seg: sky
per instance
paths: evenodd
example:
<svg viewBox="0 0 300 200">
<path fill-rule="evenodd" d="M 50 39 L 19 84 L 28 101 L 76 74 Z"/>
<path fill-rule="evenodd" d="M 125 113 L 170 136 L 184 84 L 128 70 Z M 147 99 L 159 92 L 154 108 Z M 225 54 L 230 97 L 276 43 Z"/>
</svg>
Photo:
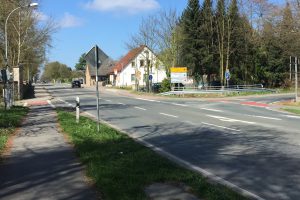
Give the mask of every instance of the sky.
<svg viewBox="0 0 300 200">
<path fill-rule="evenodd" d="M 78 61 L 80 55 L 88 51 L 96 44 L 109 56 L 113 59 L 117 60 L 128 52 L 125 43 L 129 41 L 131 36 L 137 32 L 142 18 L 153 14 L 162 9 L 176 8 L 179 13 L 186 7 L 188 0 L 40 0 L 38 11 L 41 23 L 49 19 L 53 20 L 57 24 L 58 28 L 52 36 L 52 48 L 48 50 L 48 58 L 49 62 L 58 61 L 67 65 L 73 68 Z"/>
<path fill-rule="evenodd" d="M 125 43 L 130 41 L 131 36 L 137 32 L 142 19 L 161 10 L 175 9 L 180 13 L 186 8 L 188 0 L 38 0 L 39 6 L 37 11 L 41 24 L 50 19 L 54 21 L 58 28 L 52 36 L 53 39 L 52 44 L 53 47 L 48 50 L 48 62 L 58 61 L 68 66 L 73 68 L 82 54 L 87 52 L 96 44 L 109 56 L 114 60 L 118 60 L 128 52 Z M 285 0 L 268 0 L 271 2 L 281 4 Z"/>
</svg>

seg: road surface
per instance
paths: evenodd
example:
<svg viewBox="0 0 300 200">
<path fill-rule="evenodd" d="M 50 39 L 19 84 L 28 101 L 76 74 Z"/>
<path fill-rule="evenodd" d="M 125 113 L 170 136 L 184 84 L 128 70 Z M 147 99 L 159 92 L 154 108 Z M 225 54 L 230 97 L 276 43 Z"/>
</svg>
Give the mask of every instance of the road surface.
<svg viewBox="0 0 300 200">
<path fill-rule="evenodd" d="M 272 103 L 277 101 L 291 99 L 292 95 L 281 95 L 261 97 L 243 97 L 231 99 L 185 99 L 169 98 L 165 99 L 125 95 L 115 90 L 100 90 L 100 109 L 101 119 L 125 131 L 135 137 L 159 148 L 194 167 L 198 167 L 223 179 L 263 199 L 290 200 L 300 199 L 300 116 L 279 112 L 272 109 Z M 51 103 L 57 106 L 64 105 L 71 106 L 75 105 L 75 98 L 79 95 L 81 102 L 81 109 L 96 117 L 96 100 L 94 89 L 87 89 L 83 88 L 73 89 L 65 85 L 61 86 L 47 86 L 48 91 L 56 98 Z"/>
</svg>

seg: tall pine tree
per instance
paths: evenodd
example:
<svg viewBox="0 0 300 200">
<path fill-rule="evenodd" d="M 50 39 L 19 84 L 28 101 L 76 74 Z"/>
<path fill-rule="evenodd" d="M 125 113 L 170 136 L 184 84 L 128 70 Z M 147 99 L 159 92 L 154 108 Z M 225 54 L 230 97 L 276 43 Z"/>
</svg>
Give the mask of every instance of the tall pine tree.
<svg viewBox="0 0 300 200">
<path fill-rule="evenodd" d="M 182 58 L 182 64 L 183 64 L 188 67 L 190 75 L 192 75 L 197 82 L 199 81 L 200 77 L 200 75 L 204 73 L 203 72 L 201 66 L 200 67 L 201 61 L 201 57 L 200 51 L 202 47 L 202 44 L 200 36 L 200 28 L 201 22 L 200 17 L 200 9 L 199 0 L 189 0 L 187 8 L 184 11 L 180 21 L 180 25 L 182 28 L 183 36 L 182 45 L 182 50 L 181 54 Z"/>
</svg>

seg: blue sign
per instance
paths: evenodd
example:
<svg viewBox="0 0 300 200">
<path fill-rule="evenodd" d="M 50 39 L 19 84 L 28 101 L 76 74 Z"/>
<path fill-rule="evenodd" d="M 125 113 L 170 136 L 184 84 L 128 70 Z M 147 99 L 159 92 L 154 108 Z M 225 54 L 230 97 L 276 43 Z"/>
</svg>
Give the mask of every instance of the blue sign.
<svg viewBox="0 0 300 200">
<path fill-rule="evenodd" d="M 153 76 L 151 75 L 149 75 L 149 80 L 152 80 L 153 78 Z"/>
<path fill-rule="evenodd" d="M 229 70 L 226 70 L 225 75 L 226 80 L 229 80 L 230 78 L 230 74 Z"/>
</svg>

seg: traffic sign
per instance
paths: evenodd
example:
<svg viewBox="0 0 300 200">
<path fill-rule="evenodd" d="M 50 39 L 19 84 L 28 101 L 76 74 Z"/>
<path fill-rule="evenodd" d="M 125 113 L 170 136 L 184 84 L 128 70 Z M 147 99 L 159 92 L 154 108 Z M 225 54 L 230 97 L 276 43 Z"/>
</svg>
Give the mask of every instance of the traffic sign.
<svg viewBox="0 0 300 200">
<path fill-rule="evenodd" d="M 149 80 L 151 81 L 153 79 L 153 75 L 149 75 Z"/>
<path fill-rule="evenodd" d="M 171 73 L 187 73 L 187 67 L 173 67 L 170 69 Z"/>
<path fill-rule="evenodd" d="M 227 69 L 225 73 L 225 76 L 226 80 L 230 80 L 230 77 L 231 75 L 228 69 Z"/>
<path fill-rule="evenodd" d="M 100 68 L 102 63 L 109 58 L 97 45 L 91 49 L 86 55 L 85 58 L 87 62 L 91 67 L 96 68 Z M 98 60 L 98 66 L 96 62 L 96 57 L 95 52 L 97 52 Z M 95 49 L 96 47 L 96 51 Z"/>
</svg>

